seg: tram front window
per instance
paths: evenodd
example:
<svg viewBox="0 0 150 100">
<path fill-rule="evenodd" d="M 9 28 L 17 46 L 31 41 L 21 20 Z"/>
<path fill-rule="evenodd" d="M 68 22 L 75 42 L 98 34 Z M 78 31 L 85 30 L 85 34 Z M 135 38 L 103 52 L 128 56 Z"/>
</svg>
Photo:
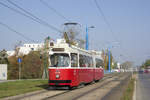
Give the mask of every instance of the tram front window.
<svg viewBox="0 0 150 100">
<path fill-rule="evenodd" d="M 51 66 L 54 67 L 68 67 L 70 62 L 69 55 L 64 53 L 56 53 L 50 56 L 51 62 Z"/>
</svg>

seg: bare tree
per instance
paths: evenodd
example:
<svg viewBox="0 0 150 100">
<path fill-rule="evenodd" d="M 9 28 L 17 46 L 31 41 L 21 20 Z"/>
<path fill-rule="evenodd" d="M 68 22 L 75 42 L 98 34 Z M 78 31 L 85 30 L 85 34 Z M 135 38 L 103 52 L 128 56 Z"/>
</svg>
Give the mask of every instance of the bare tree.
<svg viewBox="0 0 150 100">
<path fill-rule="evenodd" d="M 129 61 L 127 61 L 121 64 L 121 65 L 123 69 L 128 69 L 132 68 L 133 64 L 133 62 Z"/>
<path fill-rule="evenodd" d="M 82 48 L 84 48 L 85 40 L 82 39 L 81 36 L 79 36 L 81 33 L 80 25 L 77 23 L 66 23 L 64 24 L 63 37 L 66 41 L 68 43 L 72 45 L 77 45 Z"/>
</svg>

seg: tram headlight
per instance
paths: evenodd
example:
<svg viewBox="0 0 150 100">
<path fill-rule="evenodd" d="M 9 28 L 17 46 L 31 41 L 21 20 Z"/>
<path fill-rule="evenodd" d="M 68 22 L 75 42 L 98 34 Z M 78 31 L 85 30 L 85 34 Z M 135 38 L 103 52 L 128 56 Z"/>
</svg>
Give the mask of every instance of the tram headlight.
<svg viewBox="0 0 150 100">
<path fill-rule="evenodd" d="M 56 78 L 59 78 L 61 76 L 57 74 L 56 73 Z"/>
</svg>

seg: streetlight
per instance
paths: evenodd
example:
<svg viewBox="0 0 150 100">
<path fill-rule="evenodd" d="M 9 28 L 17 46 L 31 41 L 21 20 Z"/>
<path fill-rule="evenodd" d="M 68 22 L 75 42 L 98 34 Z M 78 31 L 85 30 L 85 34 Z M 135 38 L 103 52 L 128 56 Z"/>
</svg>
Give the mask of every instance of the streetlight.
<svg viewBox="0 0 150 100">
<path fill-rule="evenodd" d="M 115 46 L 109 45 L 108 50 L 108 58 L 109 62 L 108 69 L 110 73 L 111 71 L 111 48 L 117 47 Z M 120 42 L 114 42 L 118 44 Z M 119 44 L 119 46 L 120 46 L 120 45 Z"/>
<path fill-rule="evenodd" d="M 88 35 L 88 30 L 91 28 L 96 28 L 93 26 L 87 27 L 86 25 L 86 50 L 89 50 L 89 46 Z"/>
</svg>

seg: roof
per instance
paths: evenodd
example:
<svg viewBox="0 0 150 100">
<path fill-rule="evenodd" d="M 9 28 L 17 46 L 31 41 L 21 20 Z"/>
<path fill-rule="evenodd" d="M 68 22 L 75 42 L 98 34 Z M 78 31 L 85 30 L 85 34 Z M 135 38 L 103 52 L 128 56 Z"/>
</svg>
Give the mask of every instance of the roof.
<svg viewBox="0 0 150 100">
<path fill-rule="evenodd" d="M 101 51 L 91 50 L 86 50 L 82 48 L 72 45 L 67 44 L 65 40 L 63 39 L 57 39 L 57 43 L 53 44 L 55 45 L 50 47 L 51 48 L 49 52 L 53 52 L 52 49 L 53 48 L 64 48 L 64 51 L 62 52 L 68 53 L 78 53 L 87 55 L 92 56 L 94 56 L 98 58 L 103 58 L 101 56 L 102 52 Z M 59 51 L 61 52 L 63 51 Z"/>
</svg>

